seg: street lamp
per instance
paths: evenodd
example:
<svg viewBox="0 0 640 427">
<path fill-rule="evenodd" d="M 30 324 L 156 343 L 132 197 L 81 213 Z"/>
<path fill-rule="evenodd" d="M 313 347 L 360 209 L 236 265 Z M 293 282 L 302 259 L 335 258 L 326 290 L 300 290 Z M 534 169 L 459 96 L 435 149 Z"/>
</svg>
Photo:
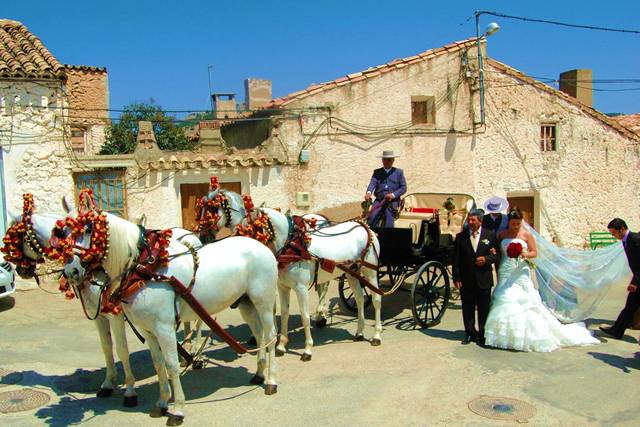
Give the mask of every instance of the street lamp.
<svg viewBox="0 0 640 427">
<path fill-rule="evenodd" d="M 497 23 L 493 22 L 488 25 L 484 33 L 480 36 L 479 23 L 479 18 L 481 14 L 486 13 L 482 11 L 475 11 L 476 27 L 476 38 L 478 59 L 480 94 L 480 124 L 485 125 L 485 116 L 484 85 L 484 73 L 482 55 L 480 42 L 482 38 L 485 38 L 496 33 L 500 28 Z"/>
</svg>

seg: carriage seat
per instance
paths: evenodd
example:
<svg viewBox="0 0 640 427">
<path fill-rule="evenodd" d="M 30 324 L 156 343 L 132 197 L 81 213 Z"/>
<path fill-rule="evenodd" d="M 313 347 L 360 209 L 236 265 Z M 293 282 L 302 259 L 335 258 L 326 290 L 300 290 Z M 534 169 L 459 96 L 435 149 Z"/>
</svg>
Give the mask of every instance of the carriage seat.
<svg viewBox="0 0 640 427">
<path fill-rule="evenodd" d="M 417 245 L 423 221 L 429 222 L 438 216 L 438 209 L 422 207 L 405 207 L 400 213 L 399 218 L 394 222 L 394 227 L 399 228 L 410 228 L 412 231 L 412 243 Z"/>
</svg>

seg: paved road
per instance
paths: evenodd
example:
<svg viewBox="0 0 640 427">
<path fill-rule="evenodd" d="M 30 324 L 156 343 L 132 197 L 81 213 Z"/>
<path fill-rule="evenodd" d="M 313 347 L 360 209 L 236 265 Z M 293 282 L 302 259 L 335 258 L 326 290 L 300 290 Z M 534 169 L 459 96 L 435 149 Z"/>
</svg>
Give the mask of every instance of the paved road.
<svg viewBox="0 0 640 427">
<path fill-rule="evenodd" d="M 277 396 L 265 396 L 261 388 L 248 384 L 256 363 L 252 356 L 239 357 L 219 343 L 206 353 L 213 360 L 204 370 L 186 372 L 182 380 L 188 401 L 186 425 L 258 425 L 277 424 L 286 426 L 367 425 L 508 425 L 514 423 L 484 418 L 470 411 L 467 403 L 480 396 L 510 397 L 524 401 L 537 408 L 530 424 L 555 426 L 614 425 L 637 425 L 640 419 L 639 390 L 640 348 L 636 342 L 638 331 L 630 331 L 624 341 L 608 340 L 597 346 L 564 349 L 548 354 L 522 353 L 460 345 L 461 312 L 458 306 L 451 307 L 441 324 L 430 330 L 415 330 L 407 307 L 408 293 L 400 292 L 383 300 L 384 333 L 382 347 L 372 347 L 366 342 L 351 342 L 356 322 L 339 308 L 336 287 L 331 292 L 332 314 L 327 328 L 314 331 L 316 344 L 312 362 L 299 361 L 303 338 L 298 315 L 292 318 L 291 353 L 278 359 L 279 389 Z M 22 380 L 16 385 L 0 385 L 0 392 L 29 388 L 44 391 L 51 396 L 50 404 L 31 411 L 0 415 L 0 425 L 23 426 L 45 425 L 60 426 L 81 423 L 85 425 L 164 425 L 165 420 L 151 419 L 146 415 L 157 398 L 158 390 L 148 351 L 129 333 L 135 373 L 138 379 L 139 407 L 122 408 L 122 390 L 107 399 L 96 399 L 93 392 L 101 382 L 103 362 L 97 336 L 90 322 L 83 318 L 78 301 L 67 301 L 60 295 L 50 295 L 21 281 L 16 297 L 0 300 L 0 329 L 3 342 L 0 348 L 0 367 L 22 373 Z M 625 296 L 623 288 L 611 292 L 590 323 L 592 330 L 616 316 Z M 229 310 L 218 317 L 237 338 L 247 339 L 249 335 L 236 310 Z M 372 333 L 372 313 L 368 313 L 366 336 Z M 49 283 L 45 288 L 55 291 L 55 286 Z M 291 313 L 298 313 L 294 302 Z"/>
</svg>

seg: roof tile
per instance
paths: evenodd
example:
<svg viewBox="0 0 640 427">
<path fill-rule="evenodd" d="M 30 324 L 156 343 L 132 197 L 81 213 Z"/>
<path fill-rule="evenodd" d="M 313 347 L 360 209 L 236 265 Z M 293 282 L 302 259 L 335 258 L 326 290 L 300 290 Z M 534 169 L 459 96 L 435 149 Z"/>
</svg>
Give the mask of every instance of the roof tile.
<svg viewBox="0 0 640 427">
<path fill-rule="evenodd" d="M 9 78 L 23 78 L 66 79 L 65 66 L 58 61 L 46 48 L 38 38 L 34 35 L 20 22 L 6 19 L 0 19 L 0 77 Z"/>
</svg>

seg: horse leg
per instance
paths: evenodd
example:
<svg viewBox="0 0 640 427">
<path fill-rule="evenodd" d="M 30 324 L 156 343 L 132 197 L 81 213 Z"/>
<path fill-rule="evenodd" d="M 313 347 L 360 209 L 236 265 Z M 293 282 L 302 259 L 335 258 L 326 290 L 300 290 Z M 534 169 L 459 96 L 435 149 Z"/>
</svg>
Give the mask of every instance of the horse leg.
<svg viewBox="0 0 640 427">
<path fill-rule="evenodd" d="M 171 392 L 168 381 L 167 373 L 160 345 L 156 336 L 149 332 L 145 331 L 141 331 L 145 338 L 149 348 L 155 370 L 158 376 L 158 382 L 160 393 L 159 398 L 155 406 L 151 411 L 149 415 L 154 418 L 163 417 L 168 411 L 168 402 L 171 396 Z"/>
<path fill-rule="evenodd" d="M 301 317 L 304 329 L 305 337 L 305 348 L 301 358 L 302 361 L 310 361 L 312 357 L 313 338 L 311 334 L 308 297 L 308 291 L 306 286 L 299 284 L 298 283 L 295 289 L 301 314 Z"/>
<path fill-rule="evenodd" d="M 347 279 L 350 287 L 353 293 L 357 306 L 357 316 L 358 320 L 356 333 L 354 337 L 354 341 L 363 341 L 364 337 L 363 333 L 365 324 L 364 309 L 364 293 L 360 284 L 352 277 L 348 275 Z"/>
<path fill-rule="evenodd" d="M 126 337 L 124 314 L 121 314 L 110 318 L 110 324 L 114 336 L 116 347 L 116 351 L 124 369 L 126 389 L 124 395 L 124 407 L 132 407 L 137 406 L 137 395 L 135 389 L 135 378 L 130 363 L 130 354 Z"/>
<path fill-rule="evenodd" d="M 105 378 L 97 393 L 97 397 L 109 397 L 113 392 L 114 387 L 117 383 L 117 370 L 115 364 L 113 353 L 113 344 L 112 342 L 110 328 L 108 319 L 103 316 L 98 316 L 93 322 L 98 332 L 106 366 L 106 373 Z"/>
<path fill-rule="evenodd" d="M 257 337 L 256 341 L 259 348 L 265 343 L 262 342 L 263 332 L 263 328 L 259 320 L 255 307 L 251 301 L 247 299 L 242 299 L 238 306 L 238 308 L 244 320 L 248 325 L 254 337 Z M 258 353 L 257 362 L 257 368 L 256 373 L 250 381 L 253 385 L 263 384 L 265 380 L 266 359 L 264 350 L 260 350 Z"/>
<path fill-rule="evenodd" d="M 260 334 L 263 343 L 270 343 L 265 351 L 267 355 L 267 374 L 265 378 L 265 395 L 271 395 L 277 393 L 277 387 L 276 374 L 277 370 L 276 363 L 276 359 L 275 344 L 272 342 L 277 335 L 275 321 L 275 317 L 273 314 L 273 302 L 265 304 L 261 304 L 258 302 L 254 303 L 258 321 L 262 326 L 262 334 Z"/>
<path fill-rule="evenodd" d="M 286 346 L 288 342 L 288 326 L 290 303 L 290 288 L 285 285 L 278 284 L 278 292 L 280 300 L 281 318 L 281 324 L 279 342 L 276 348 L 276 356 L 281 356 L 285 354 L 286 350 Z"/>
<path fill-rule="evenodd" d="M 326 298 L 328 291 L 329 285 L 329 281 L 324 283 L 318 284 L 316 286 L 316 290 L 318 294 L 319 300 L 314 317 L 316 327 L 321 328 L 326 326 L 327 322 L 327 315 Z"/>
<path fill-rule="evenodd" d="M 182 424 L 184 417 L 185 398 L 180 379 L 180 367 L 178 357 L 176 332 L 172 325 L 163 325 L 163 327 L 158 329 L 156 333 L 157 341 L 160 347 L 161 353 L 168 376 L 171 382 L 174 400 L 174 409 L 168 415 L 167 426 L 176 426 Z"/>
</svg>

